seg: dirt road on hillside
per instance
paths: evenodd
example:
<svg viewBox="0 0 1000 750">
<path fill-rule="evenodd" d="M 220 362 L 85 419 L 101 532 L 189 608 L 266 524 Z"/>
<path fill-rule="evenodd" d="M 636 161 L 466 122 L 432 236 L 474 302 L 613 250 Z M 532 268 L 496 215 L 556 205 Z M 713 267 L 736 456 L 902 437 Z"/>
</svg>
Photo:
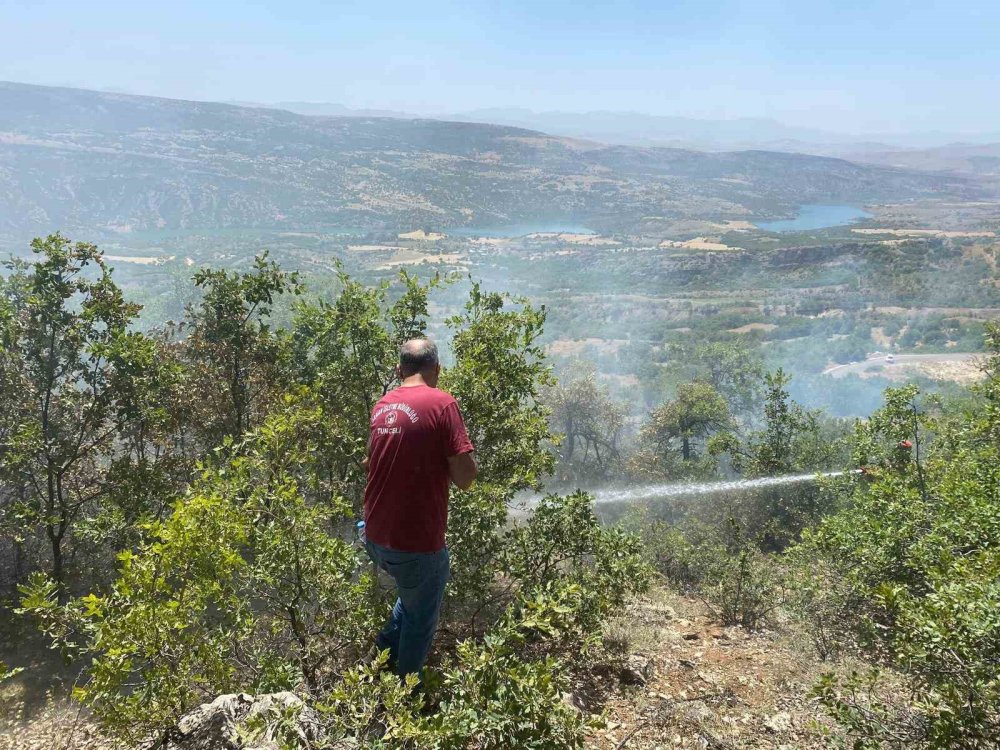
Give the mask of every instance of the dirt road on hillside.
<svg viewBox="0 0 1000 750">
<path fill-rule="evenodd" d="M 956 363 L 971 367 L 985 355 L 981 353 L 952 352 L 954 353 L 924 354 L 900 354 L 894 355 L 894 361 L 890 363 L 887 359 L 887 355 L 881 354 L 869 358 L 863 361 L 834 366 L 824 371 L 824 375 L 840 378 L 848 374 L 862 374 L 877 368 L 883 368 L 880 374 L 884 374 L 891 369 L 908 365 L 933 365 L 945 363 Z"/>
</svg>

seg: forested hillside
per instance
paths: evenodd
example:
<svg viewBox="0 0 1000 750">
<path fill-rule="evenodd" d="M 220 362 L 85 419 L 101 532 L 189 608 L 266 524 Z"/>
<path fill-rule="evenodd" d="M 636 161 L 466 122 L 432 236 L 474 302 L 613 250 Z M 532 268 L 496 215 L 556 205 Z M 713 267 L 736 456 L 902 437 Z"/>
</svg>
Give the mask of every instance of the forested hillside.
<svg viewBox="0 0 1000 750">
<path fill-rule="evenodd" d="M 908 386 L 887 391 L 884 406 L 867 420 L 841 421 L 795 403 L 786 371 L 771 371 L 745 342 L 702 342 L 666 350 L 663 395 L 630 434 L 627 410 L 592 371 L 580 366 L 556 380 L 541 346 L 546 310 L 472 283 L 462 307 L 446 321 L 451 357 L 441 383 L 461 404 L 480 461 L 480 480 L 468 491 L 453 490 L 448 538 L 453 561 L 447 604 L 424 689 L 400 683 L 370 646 L 390 593 L 351 538 L 359 507 L 370 408 L 393 384 L 398 344 L 427 330 L 442 282 L 405 275 L 373 287 L 342 274 L 318 291 L 262 255 L 245 270 L 192 269 L 193 299 L 179 322 L 138 332 L 139 307 L 124 295 L 99 248 L 54 235 L 33 242 L 32 262 L 11 260 L 0 284 L 0 545 L 5 561 L 3 625 L 8 639 L 0 681 L 10 711 L 0 747 L 109 748 L 116 746 L 188 750 L 227 731 L 231 747 L 485 750 L 632 747 L 748 747 L 991 748 L 1000 730 L 1000 511 L 1000 329 L 987 324 L 982 383 L 941 398 Z M 574 488 L 613 478 L 627 488 L 688 480 L 747 479 L 736 491 L 612 506 Z M 42 730 L 27 686 L 45 683 L 59 656 L 78 674 L 49 703 L 74 699 L 85 711 Z M 668 595 L 703 604 L 704 630 L 659 603 Z M 768 673 L 739 648 L 779 642 L 782 660 Z M 792 476 L 797 480 L 756 490 L 752 479 Z M 784 678 L 810 664 L 807 683 Z M 653 613 L 663 625 L 650 635 L 644 625 Z M 41 628 L 47 651 L 27 630 Z M 630 725 L 614 720 L 625 704 Z"/>
<path fill-rule="evenodd" d="M 947 177 L 810 156 L 757 151 L 712 154 L 676 149 L 607 146 L 515 128 L 473 123 L 369 118 L 308 117 L 278 110 L 0 83 L 0 233 L 21 242 L 56 225 L 67 231 L 122 233 L 153 229 L 248 228 L 365 231 L 382 228 L 445 227 L 557 219 L 584 221 L 598 229 L 629 230 L 644 217 L 761 218 L 786 214 L 801 203 L 905 200 L 927 195 L 978 196 L 983 189 L 967 177 Z"/>
</svg>

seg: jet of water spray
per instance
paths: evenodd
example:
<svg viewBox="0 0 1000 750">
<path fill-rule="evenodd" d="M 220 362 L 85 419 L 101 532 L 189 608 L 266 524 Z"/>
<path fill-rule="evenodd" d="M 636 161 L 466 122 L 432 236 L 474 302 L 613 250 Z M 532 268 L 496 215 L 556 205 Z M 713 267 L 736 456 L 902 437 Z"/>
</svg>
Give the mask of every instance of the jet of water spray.
<svg viewBox="0 0 1000 750">
<path fill-rule="evenodd" d="M 640 502 L 645 500 L 720 494 L 802 483 L 819 479 L 860 473 L 860 470 L 825 472 L 738 480 L 691 483 L 684 482 L 649 485 L 627 489 L 601 490 L 594 492 L 595 503 L 621 503 Z"/>
</svg>

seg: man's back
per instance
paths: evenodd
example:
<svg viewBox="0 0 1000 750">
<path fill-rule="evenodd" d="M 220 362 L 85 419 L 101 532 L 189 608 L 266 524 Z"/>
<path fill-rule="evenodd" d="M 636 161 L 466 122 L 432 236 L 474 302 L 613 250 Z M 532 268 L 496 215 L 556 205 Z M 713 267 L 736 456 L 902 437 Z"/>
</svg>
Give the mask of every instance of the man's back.
<svg viewBox="0 0 1000 750">
<path fill-rule="evenodd" d="M 365 493 L 366 537 L 383 547 L 406 552 L 435 552 L 445 547 L 449 486 L 449 457 L 473 451 L 455 399 L 444 392 L 425 384 L 396 388 L 382 398 L 372 411 L 369 450 L 368 481 Z"/>
</svg>

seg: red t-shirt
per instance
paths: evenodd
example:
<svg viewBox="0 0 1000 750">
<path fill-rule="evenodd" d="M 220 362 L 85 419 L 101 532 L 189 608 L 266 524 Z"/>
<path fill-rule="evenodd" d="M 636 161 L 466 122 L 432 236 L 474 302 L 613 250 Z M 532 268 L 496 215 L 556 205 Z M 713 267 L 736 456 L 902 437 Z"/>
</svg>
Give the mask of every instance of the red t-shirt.
<svg viewBox="0 0 1000 750">
<path fill-rule="evenodd" d="M 446 392 L 424 385 L 397 388 L 385 395 L 372 410 L 367 484 L 365 492 L 365 534 L 374 543 L 394 550 L 410 552 L 437 552 L 445 546 L 450 478 L 447 459 L 452 456 L 473 451 L 457 402 Z"/>
</svg>

